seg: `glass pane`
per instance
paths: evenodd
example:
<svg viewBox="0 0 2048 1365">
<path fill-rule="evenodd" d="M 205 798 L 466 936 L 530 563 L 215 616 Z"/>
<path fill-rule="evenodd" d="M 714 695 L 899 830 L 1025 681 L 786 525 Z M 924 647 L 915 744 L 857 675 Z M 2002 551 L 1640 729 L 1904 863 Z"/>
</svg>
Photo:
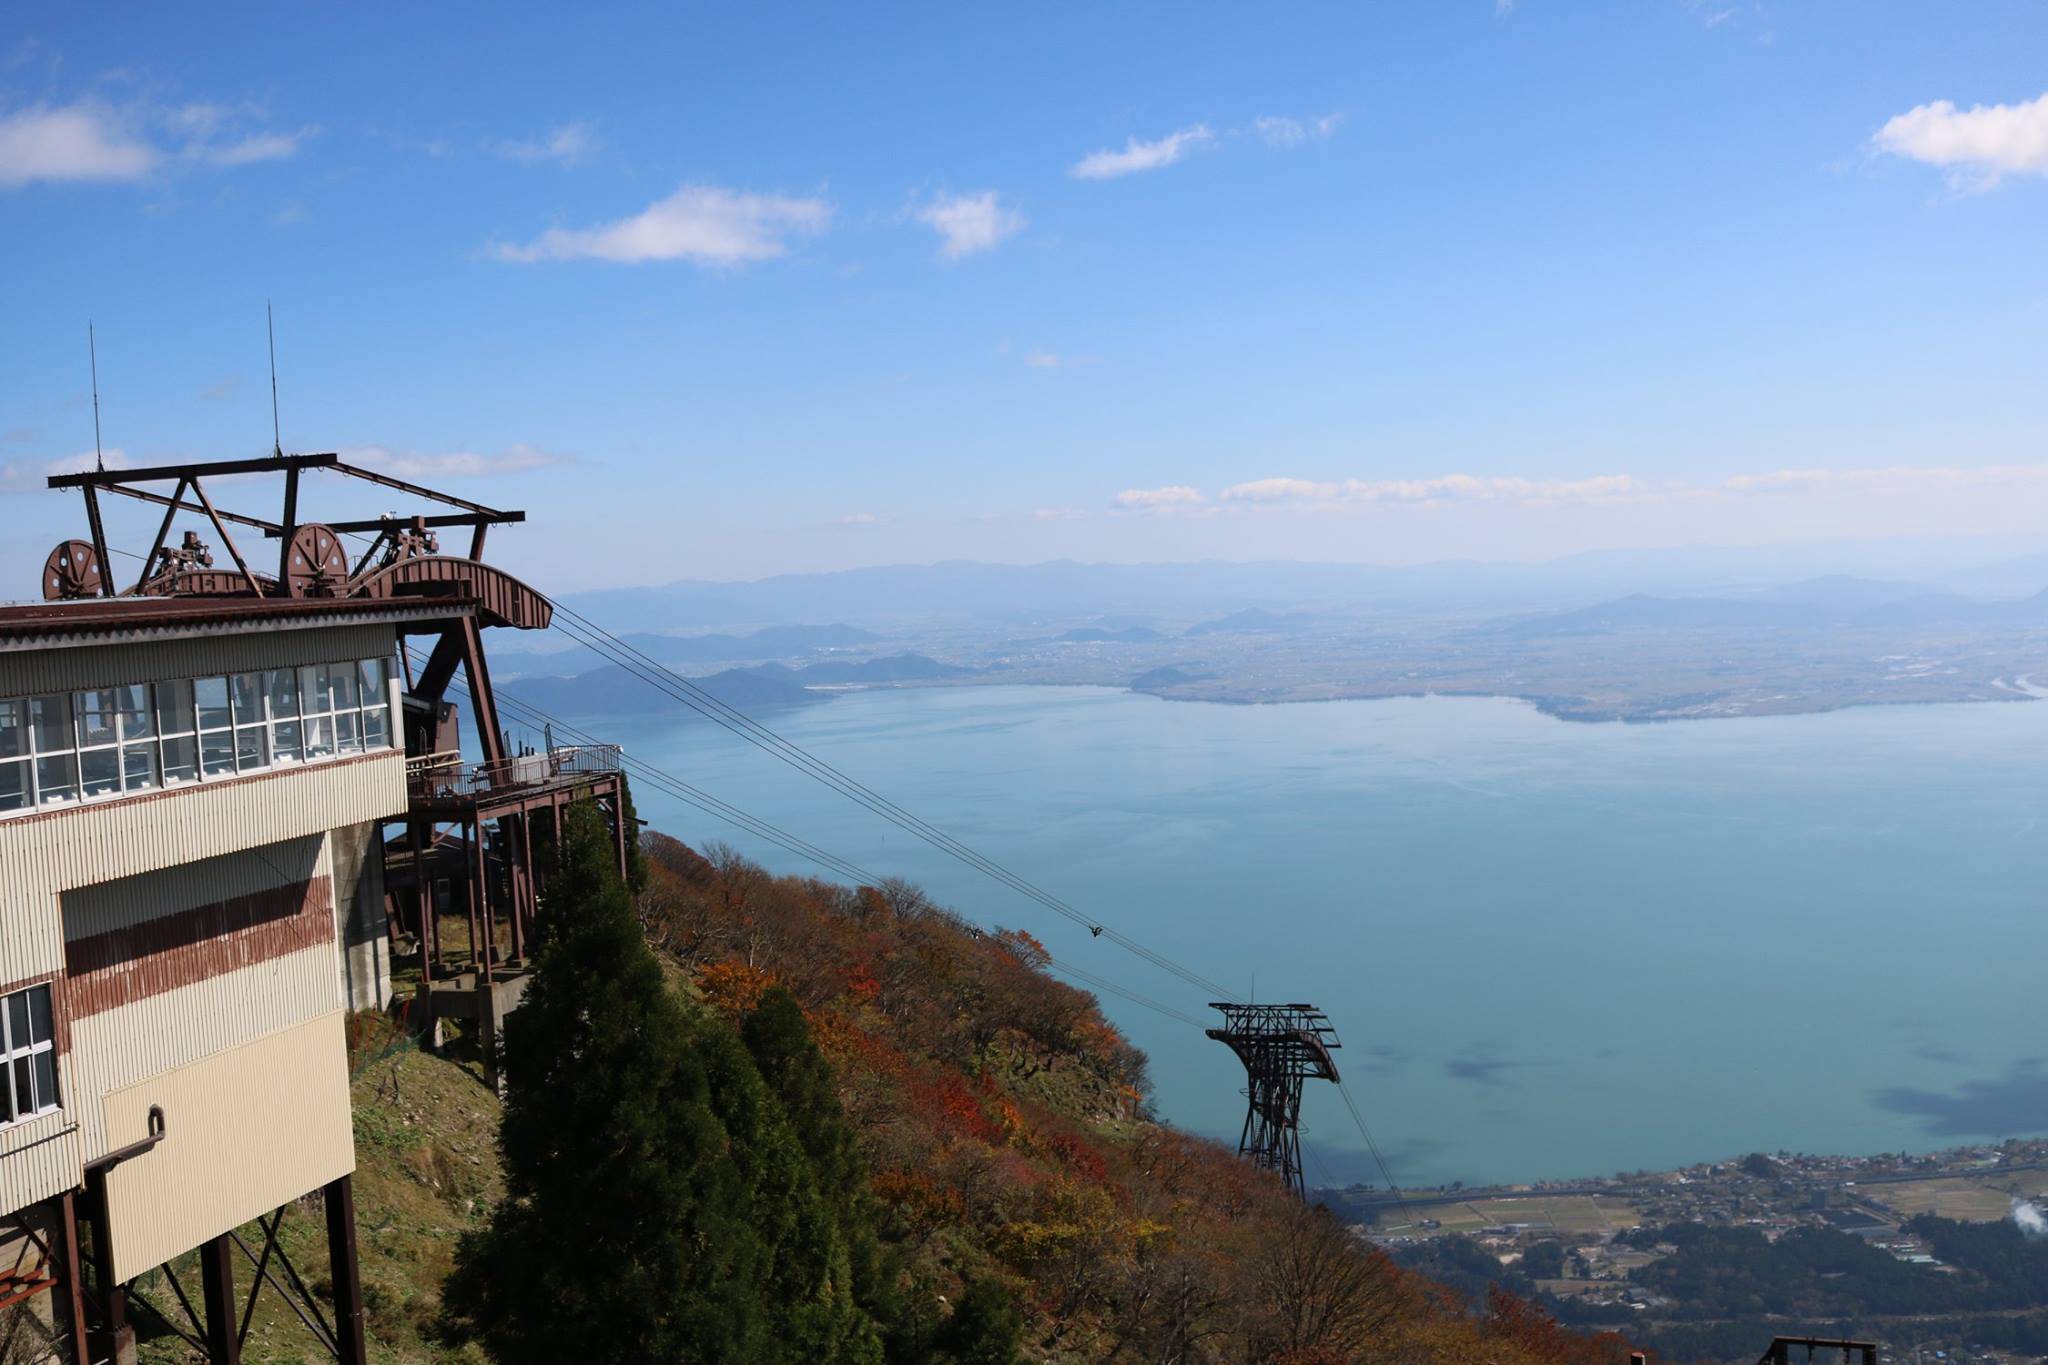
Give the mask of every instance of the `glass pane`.
<svg viewBox="0 0 2048 1365">
<path fill-rule="evenodd" d="M 281 721 L 273 723 L 271 730 L 273 762 L 280 764 L 299 762 L 302 756 L 302 734 L 301 723 L 297 721 Z"/>
<path fill-rule="evenodd" d="M 232 682 L 234 718 L 238 725 L 264 720 L 264 680 L 262 674 L 246 673 L 233 676 Z"/>
<path fill-rule="evenodd" d="M 16 1116 L 13 1108 L 11 1086 L 6 1083 L 6 1068 L 0 1064 L 0 1125 L 12 1122 Z"/>
<path fill-rule="evenodd" d="M 357 670 L 355 666 L 346 663 L 322 666 L 323 690 L 334 709 L 353 708 L 357 706 Z"/>
<path fill-rule="evenodd" d="M 0 759 L 25 756 L 29 751 L 27 734 L 26 703 L 20 700 L 0 700 Z"/>
<path fill-rule="evenodd" d="M 52 1041 L 51 993 L 48 986 L 33 988 L 23 993 L 28 1000 L 29 1032 L 28 1037 L 30 1042 L 37 1043 Z"/>
<path fill-rule="evenodd" d="M 343 753 L 359 752 L 362 748 L 358 724 L 359 717 L 357 712 L 351 710 L 338 713 L 335 717 L 337 749 Z"/>
<path fill-rule="evenodd" d="M 195 780 L 198 774 L 197 765 L 197 742 L 191 735 L 167 739 L 162 742 L 163 779 L 167 786 Z"/>
<path fill-rule="evenodd" d="M 388 697 L 386 685 L 386 665 L 383 659 L 366 659 L 359 664 L 361 699 L 365 706 L 386 704 Z"/>
<path fill-rule="evenodd" d="M 223 730 L 204 732 L 199 736 L 203 770 L 206 776 L 233 774 L 235 769 L 234 758 L 235 750 L 232 732 Z"/>
<path fill-rule="evenodd" d="M 331 756 L 334 752 L 334 723 L 332 717 L 322 716 L 317 718 L 309 717 L 304 722 L 305 756 L 309 759 Z"/>
<path fill-rule="evenodd" d="M 387 722 L 387 708 L 380 706 L 365 708 L 362 714 L 363 737 L 365 749 L 376 749 L 390 746 Z"/>
<path fill-rule="evenodd" d="M 237 767 L 239 771 L 249 771 L 262 768 L 268 764 L 267 731 L 264 726 L 247 726 L 236 729 Z"/>
<path fill-rule="evenodd" d="M 51 1109 L 57 1107 L 59 1100 L 56 1078 L 54 1050 L 45 1050 L 34 1055 L 33 1061 L 36 1095 L 39 1109 Z"/>
<path fill-rule="evenodd" d="M 332 709 L 325 701 L 321 685 L 321 669 L 316 666 L 304 666 L 298 670 L 301 692 L 302 712 L 309 713 Z"/>
<path fill-rule="evenodd" d="M 116 739 L 116 693 L 110 689 L 78 693 L 76 700 L 79 741 L 80 745 L 95 745 L 113 743 Z"/>
<path fill-rule="evenodd" d="M 83 792 L 88 798 L 120 790 L 120 758 L 118 750 L 111 748 L 86 750 L 78 756 L 83 780 Z"/>
<path fill-rule="evenodd" d="M 31 727 L 38 752 L 59 752 L 75 748 L 71 720 L 71 705 L 69 696 L 59 695 L 30 699 Z"/>
<path fill-rule="evenodd" d="M 29 1019 L 30 1015 L 27 992 L 19 992 L 6 997 L 6 1025 L 9 1050 L 25 1049 L 29 1045 L 30 1036 Z"/>
<path fill-rule="evenodd" d="M 0 763 L 0 811 L 20 809 L 31 804 L 33 798 L 30 783 L 30 761 L 24 760 Z"/>
<path fill-rule="evenodd" d="M 130 792 L 153 789 L 159 786 L 156 746 L 154 742 L 147 741 L 140 744 L 125 745 L 122 751 L 123 789 Z"/>
<path fill-rule="evenodd" d="M 15 1101 L 18 1114 L 25 1117 L 35 1112 L 33 1095 L 31 1063 L 27 1057 L 19 1057 L 13 1065 Z"/>
<path fill-rule="evenodd" d="M 266 692 L 269 700 L 271 718 L 298 716 L 300 710 L 297 681 L 293 669 L 267 671 L 264 675 Z"/>
<path fill-rule="evenodd" d="M 114 689 L 117 708 L 120 714 L 121 734 L 124 741 L 151 737 L 155 734 L 149 684 L 131 684 Z"/>
<path fill-rule="evenodd" d="M 161 733 L 191 733 L 195 728 L 192 685 L 188 680 L 155 684 L 155 696 L 158 725 Z"/>
<path fill-rule="evenodd" d="M 77 799 L 77 769 L 75 755 L 61 754 L 56 756 L 37 758 L 36 765 L 38 799 L 40 804 L 49 804 Z"/>
<path fill-rule="evenodd" d="M 230 724 L 227 684 L 224 678 L 210 677 L 195 680 L 193 684 L 200 729 L 222 728 Z"/>
</svg>

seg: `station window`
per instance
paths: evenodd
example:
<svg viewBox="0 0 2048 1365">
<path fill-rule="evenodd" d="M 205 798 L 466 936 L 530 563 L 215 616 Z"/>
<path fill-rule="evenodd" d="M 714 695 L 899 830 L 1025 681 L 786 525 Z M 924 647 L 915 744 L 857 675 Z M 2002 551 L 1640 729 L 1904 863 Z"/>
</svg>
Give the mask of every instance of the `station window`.
<svg viewBox="0 0 2048 1365">
<path fill-rule="evenodd" d="M 59 1106 L 51 993 L 49 985 L 39 985 L 0 997 L 0 1127 L 55 1111 Z"/>
<path fill-rule="evenodd" d="M 0 700 L 0 813 L 138 793 L 391 747 L 387 659 L 372 659 L 96 689 L 77 693 Z"/>
</svg>

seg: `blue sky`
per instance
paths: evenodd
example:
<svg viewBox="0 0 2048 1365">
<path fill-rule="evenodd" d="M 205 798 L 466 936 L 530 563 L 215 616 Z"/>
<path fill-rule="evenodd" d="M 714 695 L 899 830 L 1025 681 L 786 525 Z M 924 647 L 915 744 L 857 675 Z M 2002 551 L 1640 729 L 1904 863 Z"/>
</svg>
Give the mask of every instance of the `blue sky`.
<svg viewBox="0 0 2048 1365">
<path fill-rule="evenodd" d="M 0 25 L 0 573 L 22 593 L 49 543 L 75 528 L 74 501 L 33 490 L 92 446 L 84 324 L 97 323 L 107 445 L 129 464 L 261 454 L 271 439 L 262 308 L 276 303 L 285 447 L 335 450 L 534 515 L 500 553 L 552 589 L 941 559 L 1538 558 L 1589 548 L 1926 532 L 2033 532 L 2048 524 L 2048 5 L 1434 0 L 1416 4 L 1252 6 L 209 7 L 12 7 Z"/>
</svg>

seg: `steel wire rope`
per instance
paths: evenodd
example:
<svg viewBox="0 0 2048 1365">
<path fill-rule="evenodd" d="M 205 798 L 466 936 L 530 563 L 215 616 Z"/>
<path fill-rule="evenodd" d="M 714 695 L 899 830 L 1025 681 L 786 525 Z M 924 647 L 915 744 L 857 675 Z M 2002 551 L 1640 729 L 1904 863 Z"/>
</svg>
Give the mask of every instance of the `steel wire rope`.
<svg viewBox="0 0 2048 1365">
<path fill-rule="evenodd" d="M 1003 885 L 1103 937 L 1157 967 L 1219 997 L 1228 997 L 1230 990 L 1081 911 L 882 796 L 678 674 L 570 609 L 551 602 L 560 618 L 555 627 L 629 673 L 752 744 Z"/>
<path fill-rule="evenodd" d="M 819 848 L 791 832 L 722 800 L 642 759 L 621 752 L 621 760 L 653 788 L 821 866 L 859 885 L 879 886 L 883 879 L 846 859 Z M 1183 1011 L 1047 954 L 1046 964 L 1062 974 L 1191 1027 L 1205 1028 L 1205 1022 Z M 601 743 L 594 736 L 511 695 L 499 694 L 497 704 L 515 712 L 525 724 L 543 724 L 581 743 Z"/>
</svg>

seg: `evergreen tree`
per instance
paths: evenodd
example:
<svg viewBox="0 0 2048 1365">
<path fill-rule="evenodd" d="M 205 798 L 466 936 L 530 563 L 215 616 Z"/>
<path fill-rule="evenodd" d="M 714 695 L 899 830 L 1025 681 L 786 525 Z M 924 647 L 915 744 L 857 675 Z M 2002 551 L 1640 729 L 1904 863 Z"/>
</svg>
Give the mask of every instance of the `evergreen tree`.
<svg viewBox="0 0 2048 1365">
<path fill-rule="evenodd" d="M 802 1365 L 881 1365 L 881 1336 L 873 1319 L 857 1304 L 847 1236 L 830 1201 L 821 1195 L 818 1179 L 789 1117 L 734 1031 L 719 1019 L 703 1015 L 698 1024 L 696 1045 L 711 1082 L 714 1109 L 725 1127 L 744 1188 L 753 1232 L 767 1252 L 761 1285 L 778 1359 Z"/>
<path fill-rule="evenodd" d="M 496 1359 L 509 1365 L 570 1360 L 750 1361 L 775 1359 L 761 1288 L 771 1257 L 757 1234 L 745 1180 L 712 1104 L 711 1085 L 689 1018 L 665 984 L 619 877 L 611 838 L 595 808 L 582 804 L 569 812 L 528 991 L 504 1028 L 508 1098 L 500 1135 L 509 1193 L 489 1225 L 469 1246 L 449 1294 L 451 1312 L 468 1321 Z"/>
<path fill-rule="evenodd" d="M 636 896 L 645 891 L 647 880 L 647 864 L 641 842 L 641 827 L 626 774 L 622 770 L 619 775 L 620 793 L 620 806 L 626 855 L 626 879 L 629 890 Z"/>
<path fill-rule="evenodd" d="M 807 1155 L 819 1192 L 834 1216 L 845 1244 L 855 1301 L 881 1326 L 888 1344 L 887 1358 L 898 1363 L 924 1359 L 901 1287 L 901 1261 L 882 1246 L 878 1236 L 879 1210 L 870 1191 L 855 1132 L 841 1107 L 831 1066 L 813 1042 L 803 1012 L 792 995 L 780 986 L 769 989 L 742 1023 L 741 1036 L 759 1074 L 778 1099 Z"/>
<path fill-rule="evenodd" d="M 982 1278 L 969 1281 L 952 1315 L 940 1332 L 940 1346 L 948 1358 L 959 1365 L 1016 1365 L 1023 1328 L 1023 1315 L 1011 1295 L 1002 1285 L 992 1279 Z"/>
</svg>

